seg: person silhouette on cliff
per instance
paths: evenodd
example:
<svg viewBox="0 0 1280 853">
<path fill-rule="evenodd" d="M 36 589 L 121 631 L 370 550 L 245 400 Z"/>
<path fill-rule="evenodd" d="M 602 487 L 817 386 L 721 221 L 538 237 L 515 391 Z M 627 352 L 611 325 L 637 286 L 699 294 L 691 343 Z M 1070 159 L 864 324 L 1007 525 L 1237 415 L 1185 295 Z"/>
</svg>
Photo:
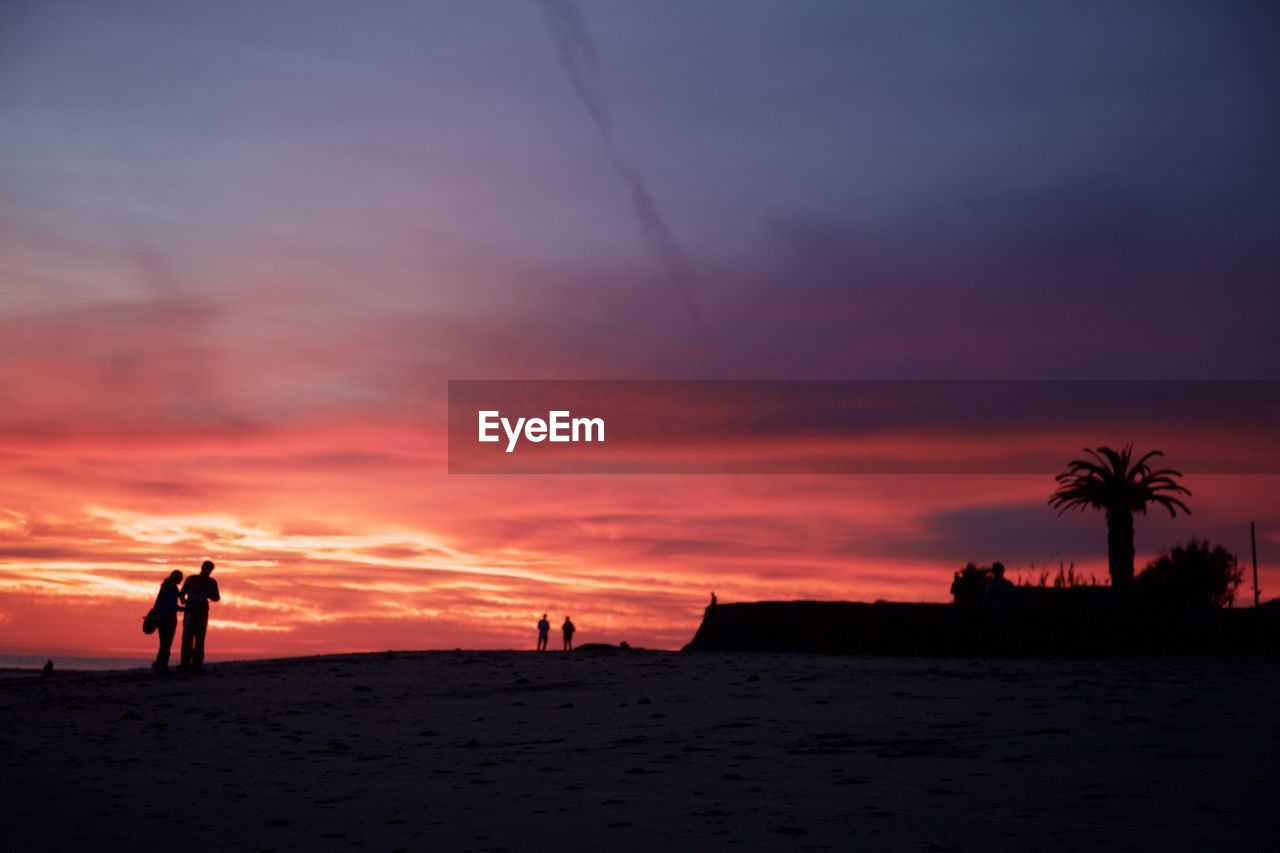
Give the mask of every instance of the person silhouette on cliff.
<svg viewBox="0 0 1280 853">
<path fill-rule="evenodd" d="M 1007 617 L 1013 614 L 1014 606 L 1014 584 L 1004 577 L 1006 567 L 999 561 L 992 563 L 991 570 L 991 577 L 987 581 L 984 589 L 983 604 L 984 610 L 1000 617 Z"/>
<path fill-rule="evenodd" d="M 566 651 L 571 651 L 573 647 L 573 635 L 576 630 L 576 628 L 568 616 L 566 616 L 562 629 L 564 646 L 562 647 Z"/>
</svg>

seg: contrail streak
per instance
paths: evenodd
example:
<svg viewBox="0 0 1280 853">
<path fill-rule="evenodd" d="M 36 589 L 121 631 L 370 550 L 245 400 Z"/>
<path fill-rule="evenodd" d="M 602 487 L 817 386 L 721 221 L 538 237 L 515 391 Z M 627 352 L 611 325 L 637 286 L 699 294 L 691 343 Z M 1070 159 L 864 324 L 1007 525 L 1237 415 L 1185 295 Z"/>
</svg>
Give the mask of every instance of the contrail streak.
<svg viewBox="0 0 1280 853">
<path fill-rule="evenodd" d="M 711 330 L 688 279 L 684 255 L 661 214 L 641 172 L 623 157 L 617 145 L 611 116 L 601 80 L 599 60 L 581 15 L 573 0 L 539 0 L 566 73 L 574 90 L 597 130 L 607 158 L 616 174 L 628 190 L 632 209 L 643 236 L 661 260 L 669 282 L 680 298 L 691 321 L 702 334 L 710 336 Z"/>
</svg>

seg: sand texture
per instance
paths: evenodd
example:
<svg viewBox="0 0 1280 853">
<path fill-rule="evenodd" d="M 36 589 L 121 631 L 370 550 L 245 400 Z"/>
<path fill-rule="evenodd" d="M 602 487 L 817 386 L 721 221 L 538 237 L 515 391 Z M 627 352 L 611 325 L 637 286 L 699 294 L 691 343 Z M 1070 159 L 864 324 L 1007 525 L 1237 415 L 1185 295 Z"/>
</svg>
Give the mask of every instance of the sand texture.
<svg viewBox="0 0 1280 853">
<path fill-rule="evenodd" d="M 1280 836 L 1275 799 L 1280 788 L 1280 672 L 1275 658 L 1075 661 L 958 660 L 695 653 L 406 652 L 212 665 L 207 675 L 159 679 L 148 672 L 68 673 L 0 681 L 0 747 L 4 804 L 0 833 L 5 849 L 605 850 L 776 849 L 1268 849 Z"/>
</svg>

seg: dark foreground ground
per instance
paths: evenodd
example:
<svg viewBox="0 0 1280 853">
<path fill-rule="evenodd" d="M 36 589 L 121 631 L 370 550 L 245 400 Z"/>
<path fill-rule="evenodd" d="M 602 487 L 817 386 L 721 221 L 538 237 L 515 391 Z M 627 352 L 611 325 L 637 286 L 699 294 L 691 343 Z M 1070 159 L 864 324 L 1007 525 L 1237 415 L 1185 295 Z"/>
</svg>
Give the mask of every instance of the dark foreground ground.
<svg viewBox="0 0 1280 853">
<path fill-rule="evenodd" d="M 0 680 L 0 846 L 9 849 L 603 850 L 780 849 L 1273 849 L 1279 835 L 1280 671 L 1275 658 L 1070 662 L 645 653 L 560 654 L 440 652 L 218 664 L 204 677 L 154 678 L 149 672 L 87 673 Z"/>
</svg>

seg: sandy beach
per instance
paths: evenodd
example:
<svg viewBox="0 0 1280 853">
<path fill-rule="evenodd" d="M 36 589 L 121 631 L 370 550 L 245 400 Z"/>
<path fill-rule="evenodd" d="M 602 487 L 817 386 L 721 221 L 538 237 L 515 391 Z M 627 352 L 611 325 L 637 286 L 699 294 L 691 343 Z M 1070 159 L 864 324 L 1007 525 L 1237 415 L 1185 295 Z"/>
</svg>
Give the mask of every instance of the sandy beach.
<svg viewBox="0 0 1280 853">
<path fill-rule="evenodd" d="M 1131 849 L 1263 849 L 1275 840 L 1280 691 L 1275 660 L 1245 658 L 1060 662 L 653 653 L 400 652 L 217 664 L 204 676 L 157 678 L 149 672 L 71 673 L 0 681 L 5 845 L 12 850 L 165 848 L 545 850 L 558 849 L 1059 849 L 1092 846 Z"/>
</svg>

